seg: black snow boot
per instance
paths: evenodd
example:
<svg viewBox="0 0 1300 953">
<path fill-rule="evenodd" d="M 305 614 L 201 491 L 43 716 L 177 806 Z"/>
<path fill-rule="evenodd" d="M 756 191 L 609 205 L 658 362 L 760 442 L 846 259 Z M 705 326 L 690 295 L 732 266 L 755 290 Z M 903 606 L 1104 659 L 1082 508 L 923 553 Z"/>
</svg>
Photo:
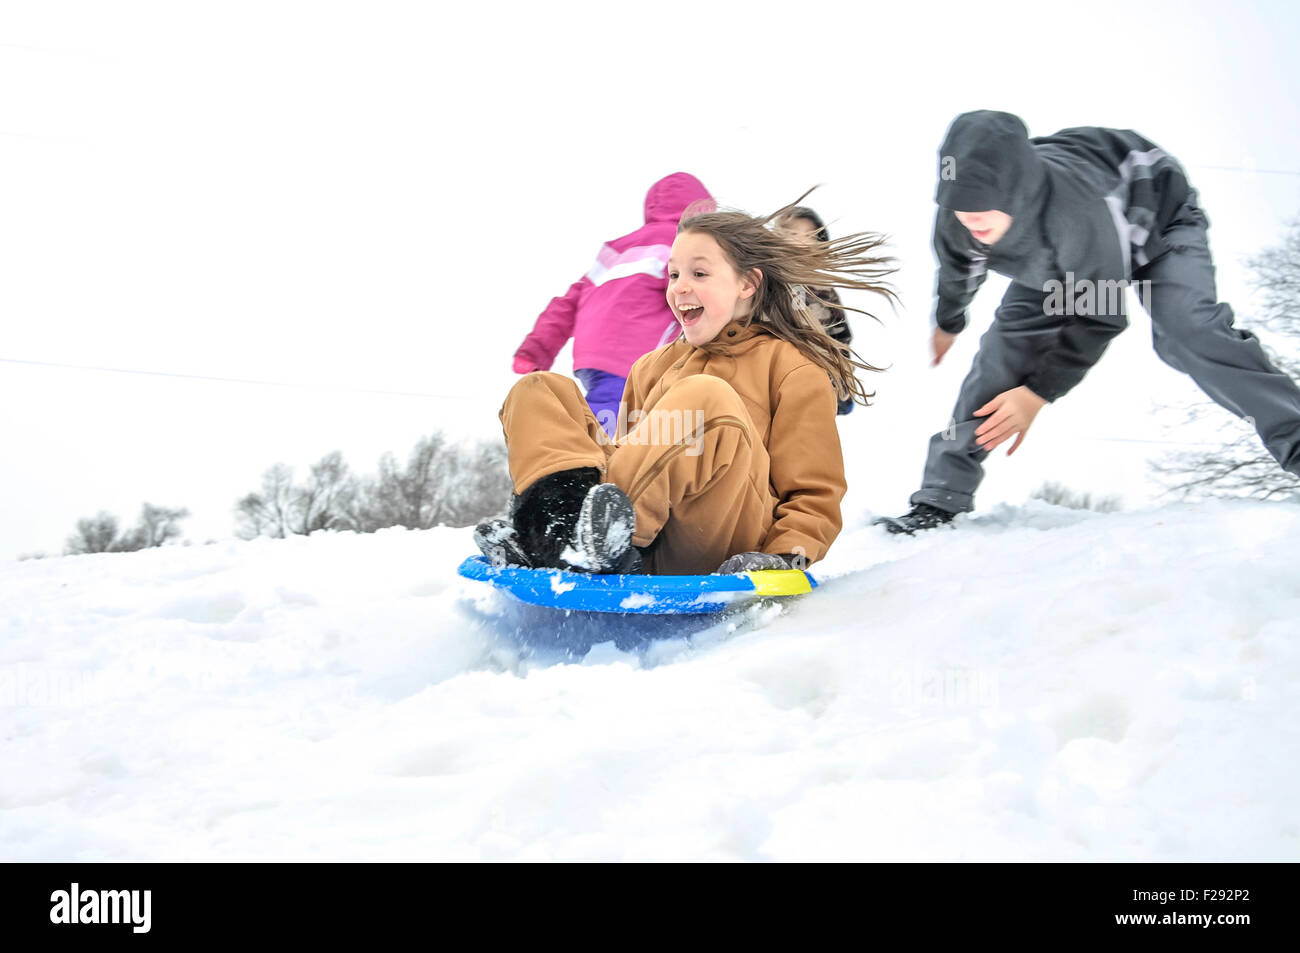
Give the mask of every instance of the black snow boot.
<svg viewBox="0 0 1300 953">
<path fill-rule="evenodd" d="M 594 468 L 578 468 L 554 473 L 537 480 L 515 499 L 512 514 L 519 545 L 533 567 L 558 568 L 591 573 L 635 573 L 640 567 L 640 555 L 631 542 L 636 512 L 625 494 L 615 485 L 601 483 L 599 471 Z"/>
<path fill-rule="evenodd" d="M 872 525 L 883 525 L 890 534 L 905 534 L 912 535 L 919 531 L 932 529 L 942 525 L 950 524 L 956 514 L 925 503 L 916 503 L 909 512 L 899 517 L 883 517 L 874 521 Z"/>
<path fill-rule="evenodd" d="M 503 568 L 511 566 L 529 568 L 531 563 L 521 548 L 516 530 L 512 522 L 504 515 L 483 520 L 478 523 L 472 536 L 480 550 L 494 567 Z"/>
</svg>

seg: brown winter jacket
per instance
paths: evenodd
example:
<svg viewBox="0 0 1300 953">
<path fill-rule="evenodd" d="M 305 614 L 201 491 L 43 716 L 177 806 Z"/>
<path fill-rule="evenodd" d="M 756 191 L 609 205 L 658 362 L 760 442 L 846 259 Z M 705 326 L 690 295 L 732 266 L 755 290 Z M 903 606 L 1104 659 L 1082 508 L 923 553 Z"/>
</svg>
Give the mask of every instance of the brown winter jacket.
<svg viewBox="0 0 1300 953">
<path fill-rule="evenodd" d="M 822 559 L 842 528 L 840 505 L 847 488 L 836 418 L 837 398 L 826 371 L 805 357 L 795 346 L 775 336 L 759 321 L 747 327 L 733 321 L 705 348 L 696 348 L 682 339 L 644 355 L 632 366 L 623 395 L 628 414 L 651 407 L 669 386 L 690 375 L 705 374 L 726 380 L 742 399 L 770 458 L 770 489 L 776 500 L 774 523 L 760 549 L 775 554 L 805 553 L 810 563 Z M 626 419 L 620 419 L 619 438 L 625 434 Z"/>
</svg>

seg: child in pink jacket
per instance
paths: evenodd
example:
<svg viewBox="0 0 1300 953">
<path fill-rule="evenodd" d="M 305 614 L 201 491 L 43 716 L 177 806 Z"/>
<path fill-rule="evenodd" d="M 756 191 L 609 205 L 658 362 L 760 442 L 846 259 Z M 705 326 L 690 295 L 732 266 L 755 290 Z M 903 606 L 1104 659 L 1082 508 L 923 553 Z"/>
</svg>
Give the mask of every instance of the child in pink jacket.
<svg viewBox="0 0 1300 953">
<path fill-rule="evenodd" d="M 513 371 L 521 374 L 548 369 L 570 336 L 574 339 L 573 356 L 575 375 L 584 386 L 588 403 L 605 430 L 613 436 L 626 378 L 634 361 L 657 346 L 665 332 L 677 322 L 666 303 L 666 262 L 681 218 L 689 206 L 692 214 L 711 211 L 717 206 L 703 184 L 691 174 L 679 172 L 658 180 L 645 195 L 645 224 L 638 230 L 604 244 L 589 271 L 562 296 L 552 299 L 514 355 Z"/>
</svg>

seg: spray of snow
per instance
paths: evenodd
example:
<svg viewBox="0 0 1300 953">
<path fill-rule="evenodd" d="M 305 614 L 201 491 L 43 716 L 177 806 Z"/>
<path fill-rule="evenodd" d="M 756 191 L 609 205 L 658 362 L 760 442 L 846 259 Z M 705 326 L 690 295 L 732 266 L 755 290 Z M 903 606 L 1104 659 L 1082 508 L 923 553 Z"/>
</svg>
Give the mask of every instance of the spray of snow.
<svg viewBox="0 0 1300 953">
<path fill-rule="evenodd" d="M 624 651 L 612 640 L 558 663 L 522 648 L 505 596 L 454 574 L 472 545 L 469 530 L 326 535 L 0 564 L 0 854 L 13 861 L 324 860 L 1300 860 L 1300 709 L 1300 581 L 1294 557 L 1300 506 L 1244 502 L 1170 507 L 1103 517 L 1041 505 L 997 509 L 954 530 L 896 539 L 856 519 L 816 571 L 822 588 L 790 605 L 758 604 L 693 635 L 639 623 L 664 637 Z"/>
<path fill-rule="evenodd" d="M 657 600 L 653 595 L 646 593 L 633 593 L 620 602 L 620 607 L 625 610 L 630 610 L 646 608 L 653 606 Z"/>
<path fill-rule="evenodd" d="M 549 584 L 552 592 L 557 595 L 561 595 L 576 588 L 577 584 L 576 581 L 569 581 L 564 574 L 557 572 L 550 576 Z"/>
</svg>

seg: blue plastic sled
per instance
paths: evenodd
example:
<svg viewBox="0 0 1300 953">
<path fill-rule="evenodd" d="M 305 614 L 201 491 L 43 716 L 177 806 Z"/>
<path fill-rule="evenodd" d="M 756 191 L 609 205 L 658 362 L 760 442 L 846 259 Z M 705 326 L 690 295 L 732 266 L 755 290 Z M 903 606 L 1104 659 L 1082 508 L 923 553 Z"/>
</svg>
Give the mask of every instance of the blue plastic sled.
<svg viewBox="0 0 1300 953">
<path fill-rule="evenodd" d="M 705 614 L 719 612 L 755 598 L 787 596 L 810 592 L 818 584 L 811 574 L 801 570 L 771 570 L 728 575 L 612 575 L 575 573 L 554 569 L 495 568 L 482 556 L 471 556 L 461 564 L 458 571 L 461 576 L 488 583 L 525 603 L 554 609 L 625 614 Z"/>
</svg>

